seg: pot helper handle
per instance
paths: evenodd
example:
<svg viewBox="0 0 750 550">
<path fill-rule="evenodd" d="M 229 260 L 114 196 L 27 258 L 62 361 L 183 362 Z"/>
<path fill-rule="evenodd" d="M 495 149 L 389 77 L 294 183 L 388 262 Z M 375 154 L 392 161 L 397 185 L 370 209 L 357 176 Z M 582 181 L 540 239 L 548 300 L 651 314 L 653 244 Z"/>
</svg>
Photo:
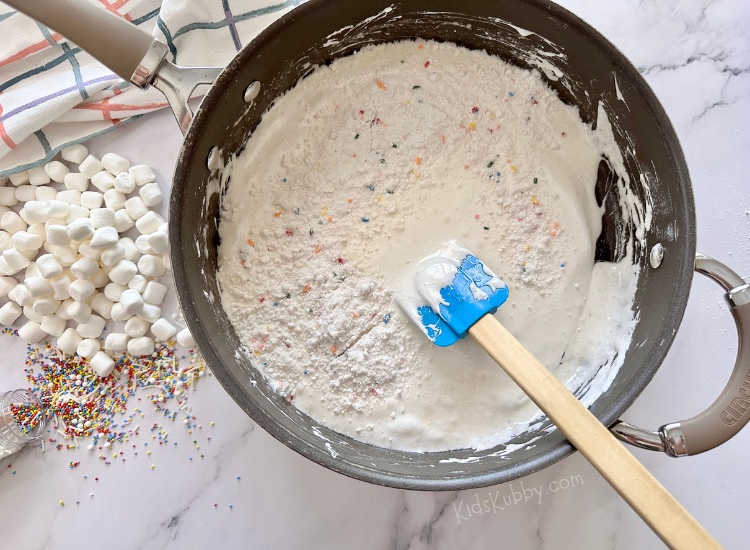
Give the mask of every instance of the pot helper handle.
<svg viewBox="0 0 750 550">
<path fill-rule="evenodd" d="M 152 84 L 166 96 L 184 135 L 192 121 L 193 113 L 187 103 L 192 93 L 199 84 L 211 84 L 223 69 L 212 67 L 180 67 L 166 60 L 168 50 L 167 46 L 136 26 L 117 15 L 83 0 L 2 0 L 8 5 L 65 36 L 125 80 L 143 89 Z"/>
<path fill-rule="evenodd" d="M 611 428 L 615 435 L 622 440 L 643 448 L 662 451 L 673 457 L 678 457 L 698 454 L 716 447 L 733 437 L 750 421 L 750 285 L 724 264 L 699 254 L 695 262 L 695 270 L 711 278 L 723 287 L 726 292 L 725 297 L 737 327 L 739 344 L 734 370 L 722 393 L 705 411 L 687 420 L 663 425 L 656 432 L 643 429 L 618 420 Z"/>
</svg>

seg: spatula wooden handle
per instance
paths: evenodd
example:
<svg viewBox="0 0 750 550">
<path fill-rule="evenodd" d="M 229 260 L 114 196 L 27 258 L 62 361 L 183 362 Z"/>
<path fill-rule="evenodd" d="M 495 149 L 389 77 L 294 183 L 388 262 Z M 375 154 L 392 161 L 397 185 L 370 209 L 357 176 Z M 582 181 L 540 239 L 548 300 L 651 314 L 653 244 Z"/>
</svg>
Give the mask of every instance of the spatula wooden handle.
<svg viewBox="0 0 750 550">
<path fill-rule="evenodd" d="M 469 333 L 505 371 L 624 499 L 668 546 L 675 549 L 704 549 L 721 548 L 717 541 L 708 533 L 623 445 L 619 443 L 606 427 L 540 362 L 492 315 L 486 315 L 469 329 Z"/>
</svg>

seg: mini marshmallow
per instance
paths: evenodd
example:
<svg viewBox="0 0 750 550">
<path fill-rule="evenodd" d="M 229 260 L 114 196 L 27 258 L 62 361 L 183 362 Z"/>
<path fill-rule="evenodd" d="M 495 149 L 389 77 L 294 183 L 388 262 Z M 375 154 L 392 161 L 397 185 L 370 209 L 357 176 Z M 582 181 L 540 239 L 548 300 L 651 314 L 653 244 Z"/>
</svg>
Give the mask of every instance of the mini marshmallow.
<svg viewBox="0 0 750 550">
<path fill-rule="evenodd" d="M 5 298 L 18 284 L 17 280 L 12 277 L 5 276 L 0 278 L 0 299 Z"/>
<path fill-rule="evenodd" d="M 16 195 L 15 189 L 10 187 L 0 187 L 0 205 L 10 207 L 15 206 L 18 202 Z"/>
<path fill-rule="evenodd" d="M 103 269 L 99 269 L 90 279 L 94 285 L 97 289 L 105 287 L 110 281 L 107 273 Z"/>
<path fill-rule="evenodd" d="M 45 231 L 42 235 L 46 235 L 46 229 L 50 227 L 51 226 L 59 225 L 60 226 L 65 226 L 67 225 L 64 218 L 50 218 L 44 223 Z"/>
<path fill-rule="evenodd" d="M 33 200 L 25 203 L 23 209 L 25 217 L 23 218 L 29 223 L 46 222 L 50 217 L 47 212 L 47 201 L 39 201 Z M 18 215 L 21 215 L 20 211 Z"/>
<path fill-rule="evenodd" d="M 88 208 L 73 204 L 70 204 L 70 213 L 66 216 L 65 220 L 68 225 L 77 219 L 88 218 L 90 213 Z"/>
<path fill-rule="evenodd" d="M 67 232 L 67 226 L 57 225 L 52 225 L 46 229 L 46 240 L 50 243 L 57 246 L 65 246 L 70 244 L 71 239 Z"/>
<path fill-rule="evenodd" d="M 141 254 L 146 254 L 153 255 L 154 251 L 153 250 L 148 243 L 148 235 L 141 235 L 135 239 L 135 245 L 138 250 Z"/>
<path fill-rule="evenodd" d="M 47 227 L 44 223 L 38 222 L 28 226 L 26 230 L 30 233 L 37 235 L 43 238 L 46 238 L 46 231 Z"/>
<path fill-rule="evenodd" d="M 73 328 L 68 328 L 57 338 L 57 347 L 67 355 L 71 355 L 75 353 L 82 339 Z"/>
<path fill-rule="evenodd" d="M 90 279 L 99 269 L 99 264 L 97 260 L 90 258 L 84 256 L 71 265 L 70 268 L 71 273 L 78 279 Z"/>
<path fill-rule="evenodd" d="M 27 202 L 33 200 L 38 200 L 36 192 L 37 188 L 33 186 L 29 185 L 23 185 L 15 188 L 15 197 L 18 202 Z"/>
<path fill-rule="evenodd" d="M 117 230 L 113 227 L 101 227 L 95 230 L 95 232 L 90 242 L 90 246 L 94 249 L 98 249 L 101 250 L 115 246 L 119 240 L 119 236 Z"/>
<path fill-rule="evenodd" d="M 126 351 L 128 342 L 130 338 L 126 333 L 120 333 L 112 332 L 107 335 L 104 346 L 105 350 L 113 352 L 122 352 Z"/>
<path fill-rule="evenodd" d="M 161 307 L 150 304 L 144 304 L 143 309 L 141 312 L 137 314 L 139 317 L 149 322 L 149 323 L 153 323 L 161 317 Z"/>
<path fill-rule="evenodd" d="M 85 323 L 90 319 L 92 312 L 90 305 L 85 302 L 76 300 L 69 305 L 66 312 L 68 317 L 78 323 Z"/>
<path fill-rule="evenodd" d="M 133 315 L 126 313 L 122 307 L 119 303 L 114 303 L 111 310 L 111 319 L 116 322 L 120 322 L 129 320 Z"/>
<path fill-rule="evenodd" d="M 34 186 L 44 185 L 50 182 L 50 177 L 46 172 L 43 167 L 37 167 L 29 170 L 29 183 Z"/>
<path fill-rule="evenodd" d="M 1 227 L 10 234 L 14 234 L 18 232 L 27 230 L 28 226 L 27 223 L 15 212 L 9 211 L 4 213 L 0 219 L 0 227 Z"/>
<path fill-rule="evenodd" d="M 59 161 L 52 161 L 44 165 L 44 170 L 53 182 L 63 183 L 66 173 L 67 175 L 70 171 L 66 165 Z"/>
<path fill-rule="evenodd" d="M 90 210 L 90 217 L 93 227 L 96 229 L 103 227 L 111 227 L 114 225 L 115 217 L 115 210 L 108 208 L 96 208 Z"/>
<path fill-rule="evenodd" d="M 154 211 L 150 211 L 136 220 L 136 227 L 141 234 L 147 235 L 157 231 L 160 226 L 165 222 L 164 218 Z"/>
<path fill-rule="evenodd" d="M 79 165 L 79 171 L 89 179 L 93 176 L 98 173 L 102 170 L 103 166 L 100 160 L 96 157 L 92 155 L 88 155 Z"/>
<path fill-rule="evenodd" d="M 34 195 L 35 200 L 41 201 L 56 200 L 63 200 L 58 198 L 58 194 L 57 190 L 51 187 L 45 186 L 41 186 L 33 188 L 35 192 Z"/>
<path fill-rule="evenodd" d="M 107 171 L 103 170 L 95 174 L 91 177 L 91 184 L 102 192 L 104 192 L 114 187 L 114 176 Z"/>
<path fill-rule="evenodd" d="M 155 347 L 154 342 L 151 338 L 143 336 L 145 337 L 134 338 L 128 341 L 127 346 L 127 352 L 134 356 L 143 356 L 153 354 Z"/>
<path fill-rule="evenodd" d="M 5 250 L 11 247 L 11 234 L 6 231 L 0 231 L 0 250 Z"/>
<path fill-rule="evenodd" d="M 134 226 L 134 221 L 127 211 L 123 208 L 124 209 L 117 210 L 115 216 L 114 226 L 119 233 L 123 233 Z"/>
<path fill-rule="evenodd" d="M 115 189 L 110 189 L 105 191 L 103 196 L 107 208 L 111 209 L 115 211 L 123 209 L 126 201 L 126 197 L 125 194 Z"/>
<path fill-rule="evenodd" d="M 40 236 L 24 231 L 18 231 L 11 238 L 11 244 L 17 248 L 28 250 L 37 250 L 42 246 L 43 240 Z"/>
<path fill-rule="evenodd" d="M 141 255 L 132 239 L 128 237 L 124 237 L 120 239 L 119 244 L 125 248 L 125 259 L 134 263 L 136 263 Z"/>
<path fill-rule="evenodd" d="M 18 334 L 22 339 L 28 343 L 33 344 L 46 337 L 47 333 L 42 330 L 40 323 L 33 321 L 29 321 L 18 329 Z"/>
<path fill-rule="evenodd" d="M 84 256 L 95 259 L 96 260 L 100 259 L 102 251 L 93 249 L 90 245 L 90 241 L 83 241 L 79 246 L 79 253 Z"/>
<path fill-rule="evenodd" d="M 104 329 L 106 322 L 102 317 L 95 315 L 91 315 L 89 319 L 84 323 L 80 323 L 76 329 L 79 334 L 80 335 L 85 338 L 99 338 L 99 337 Z"/>
<path fill-rule="evenodd" d="M 170 322 L 163 318 L 160 318 L 152 325 L 151 330 L 152 334 L 154 335 L 157 341 L 164 342 L 168 341 L 171 337 L 175 335 L 176 329 Z"/>
<path fill-rule="evenodd" d="M 186 328 L 181 331 L 177 333 L 176 338 L 178 344 L 184 347 L 189 348 L 195 346 L 195 341 L 192 335 L 189 330 Z"/>
<path fill-rule="evenodd" d="M 9 301 L 3 305 L 0 309 L 0 325 L 7 327 L 13 324 L 20 316 L 22 312 L 22 308 L 16 302 Z"/>
<path fill-rule="evenodd" d="M 161 255 L 166 253 L 169 249 L 169 243 L 168 236 L 165 232 L 157 231 L 147 236 L 147 243 L 155 253 Z"/>
<path fill-rule="evenodd" d="M 137 185 L 139 186 L 156 181 L 156 177 L 154 173 L 150 167 L 146 165 L 134 165 L 128 170 L 129 174 L 133 177 Z"/>
<path fill-rule="evenodd" d="M 118 174 L 115 178 L 114 188 L 121 193 L 128 194 L 135 190 L 136 183 L 133 177 L 129 172 L 123 172 Z"/>
<path fill-rule="evenodd" d="M 116 245 L 110 248 L 103 251 L 101 255 L 101 263 L 109 267 L 114 265 L 125 257 L 125 248 L 119 241 Z"/>
<path fill-rule="evenodd" d="M 90 210 L 100 208 L 103 202 L 103 194 L 99 192 L 95 191 L 85 191 L 81 193 L 81 197 L 80 204 L 84 207 L 90 209 Z"/>
<path fill-rule="evenodd" d="M 105 295 L 101 293 L 97 293 L 93 298 L 90 303 L 92 310 L 98 314 L 105 319 L 111 319 L 111 311 L 113 304 L 113 302 L 107 299 Z"/>
<path fill-rule="evenodd" d="M 87 338 L 80 341 L 77 347 L 76 351 L 79 356 L 89 359 L 93 358 L 96 353 L 100 351 L 100 344 L 98 340 L 91 338 Z"/>
<path fill-rule="evenodd" d="M 19 211 L 18 209 L 18 214 L 27 224 L 31 225 L 32 223 L 36 223 L 37 220 L 30 221 L 27 216 L 25 207 L 22 207 Z"/>
<path fill-rule="evenodd" d="M 143 275 L 137 274 L 132 277 L 132 278 L 128 284 L 128 288 L 135 290 L 141 295 L 145 289 L 147 285 L 148 281 Z"/>
<path fill-rule="evenodd" d="M 128 336 L 135 338 L 145 336 L 148 331 L 150 327 L 150 323 L 145 320 L 138 317 L 131 317 L 125 324 L 125 331 Z"/>
<path fill-rule="evenodd" d="M 71 245 L 63 246 L 56 245 L 49 243 L 45 245 L 49 253 L 53 254 L 62 267 L 67 267 L 73 264 L 77 259 L 77 249 Z"/>
<path fill-rule="evenodd" d="M 55 313 L 59 317 L 65 320 L 71 320 L 71 318 L 67 311 L 71 304 L 75 301 L 70 298 L 66 298 L 68 299 L 63 300 L 58 308 Z"/>
<path fill-rule="evenodd" d="M 124 206 L 130 216 L 135 220 L 136 220 L 145 215 L 149 212 L 148 208 L 140 197 L 132 197 L 126 201 Z"/>
<path fill-rule="evenodd" d="M 61 156 L 63 160 L 77 164 L 81 164 L 88 155 L 88 151 L 85 146 L 80 144 L 76 144 L 63 148 L 61 152 Z"/>
<path fill-rule="evenodd" d="M 34 322 L 41 323 L 43 319 L 43 316 L 35 312 L 33 306 L 23 306 L 23 312 L 24 316 L 29 320 Z"/>
<path fill-rule="evenodd" d="M 94 235 L 95 230 L 90 219 L 81 218 L 74 221 L 67 225 L 67 232 L 70 238 L 75 241 L 83 241 Z"/>
<path fill-rule="evenodd" d="M 10 267 L 4 257 L 0 256 L 0 276 L 8 276 L 15 275 L 18 271 L 11 267 Z"/>
<path fill-rule="evenodd" d="M 55 315 L 45 315 L 40 325 L 41 330 L 52 336 L 58 337 L 62 335 L 65 329 L 66 325 L 66 321 L 60 318 Z"/>
<path fill-rule="evenodd" d="M 115 153 L 108 153 L 103 156 L 101 161 L 103 166 L 111 173 L 117 175 L 123 172 L 127 172 L 130 167 L 130 162 L 123 157 Z"/>
<path fill-rule="evenodd" d="M 83 279 L 75 279 L 70 286 L 70 296 L 77 301 L 83 301 L 85 300 L 94 293 L 96 288 L 93 282 Z"/>
<path fill-rule="evenodd" d="M 64 221 L 70 212 L 70 204 L 59 200 L 49 200 L 44 202 L 47 219 L 46 221 L 52 218 L 58 218 Z"/>
<path fill-rule="evenodd" d="M 72 281 L 70 277 L 64 274 L 50 280 L 50 285 L 52 289 L 53 293 L 53 298 L 57 300 L 64 300 L 70 297 L 70 285 Z"/>
<path fill-rule="evenodd" d="M 24 283 L 29 295 L 33 298 L 52 296 L 52 289 L 48 280 L 39 276 L 35 276 L 31 277 L 25 277 Z"/>
<path fill-rule="evenodd" d="M 143 255 L 138 262 L 138 269 L 145 277 L 161 277 L 166 271 L 162 258 L 158 256 L 148 255 Z"/>
<path fill-rule="evenodd" d="M 9 267 L 17 272 L 27 267 L 31 262 L 18 248 L 11 248 L 4 251 L 2 255 Z"/>
<path fill-rule="evenodd" d="M 119 302 L 124 312 L 128 314 L 135 314 L 139 313 L 143 310 L 144 304 L 142 297 L 138 291 L 133 289 L 128 289 L 123 292 Z"/>
<path fill-rule="evenodd" d="M 26 269 L 24 274 L 24 278 L 37 277 L 41 277 L 41 276 L 37 268 L 36 263 L 35 261 L 32 261 Z"/>
<path fill-rule="evenodd" d="M 102 378 L 108 376 L 114 371 L 115 363 L 113 359 L 103 351 L 98 351 L 90 360 L 90 366 L 96 375 Z"/>
<path fill-rule="evenodd" d="M 18 186 L 29 183 L 29 175 L 27 171 L 22 171 L 24 172 L 19 172 L 9 175 L 9 179 L 14 186 Z"/>
<path fill-rule="evenodd" d="M 53 254 L 45 254 L 38 257 L 36 263 L 41 276 L 48 280 L 59 276 L 63 274 L 63 268 Z"/>
<path fill-rule="evenodd" d="M 127 288 L 126 286 L 115 283 L 110 283 L 105 286 L 104 291 L 104 296 L 109 300 L 113 302 L 118 302 L 120 299 L 122 294 Z"/>
<path fill-rule="evenodd" d="M 163 198 L 163 194 L 158 184 L 156 183 L 150 183 L 145 185 L 139 190 L 139 194 L 147 207 L 154 207 L 161 203 Z"/>
<path fill-rule="evenodd" d="M 14 288 L 12 292 L 13 296 L 11 296 L 9 292 L 9 298 L 18 304 L 18 305 L 23 307 L 32 305 L 35 298 L 31 296 L 25 283 L 20 283 Z"/>
<path fill-rule="evenodd" d="M 80 205 L 81 201 L 81 197 L 82 193 L 77 190 L 64 190 L 56 193 L 56 199 L 69 204 L 73 204 Z"/>
<path fill-rule="evenodd" d="M 44 316 L 52 315 L 58 308 L 61 302 L 60 300 L 56 300 L 50 297 L 44 298 L 37 298 L 34 302 L 31 307 L 33 311 L 39 315 Z"/>
<path fill-rule="evenodd" d="M 134 263 L 125 259 L 123 259 L 113 266 L 109 273 L 109 277 L 112 282 L 122 285 L 127 285 L 131 279 L 136 273 L 138 269 Z"/>
<path fill-rule="evenodd" d="M 39 253 L 39 251 L 37 250 L 18 249 L 22 254 L 26 256 L 26 258 L 32 261 Z"/>
<path fill-rule="evenodd" d="M 64 181 L 64 185 L 66 189 L 71 190 L 76 190 L 80 192 L 84 192 L 88 189 L 89 185 L 89 180 L 87 176 L 83 174 L 79 173 L 71 173 L 66 174 Z"/>
</svg>

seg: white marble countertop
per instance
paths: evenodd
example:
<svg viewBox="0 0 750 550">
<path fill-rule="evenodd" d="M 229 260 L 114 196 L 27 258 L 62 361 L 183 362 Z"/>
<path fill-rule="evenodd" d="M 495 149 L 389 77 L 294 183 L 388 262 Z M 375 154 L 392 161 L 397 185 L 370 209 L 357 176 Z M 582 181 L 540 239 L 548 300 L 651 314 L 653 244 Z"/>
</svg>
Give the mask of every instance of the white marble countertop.
<svg viewBox="0 0 750 550">
<path fill-rule="evenodd" d="M 124 453 L 128 460 L 107 466 L 91 457 L 84 448 L 70 451 L 31 448 L 0 462 L 0 547 L 25 549 L 80 548 L 435 548 L 659 548 L 659 540 L 578 453 L 519 481 L 485 489 L 438 493 L 420 493 L 373 486 L 335 474 L 299 456 L 254 425 L 212 377 L 201 381 L 190 399 L 199 428 L 190 435 L 182 425 L 170 425 L 170 446 L 155 449 L 151 456 Z M 740 0 L 693 0 L 682 2 L 565 0 L 562 4 L 594 26 L 627 55 L 655 90 L 679 135 L 691 173 L 696 200 L 699 250 L 726 262 L 747 279 L 750 275 L 750 8 Z M 736 351 L 734 328 L 717 286 L 696 278 L 683 324 L 666 362 L 623 419 L 651 428 L 693 415 L 713 401 L 729 376 Z M 750 472 L 750 429 L 705 455 L 681 459 L 635 449 L 634 454 L 726 548 L 747 548 L 745 523 Z M 136 122 L 91 144 L 94 154 L 113 150 L 156 168 L 162 181 L 168 183 L 182 139 L 169 111 Z M 0 389 L 22 388 L 24 347 L 17 339 L 0 335 Z M 463 510 L 477 501 L 520 492 L 523 488 L 544 487 L 544 494 L 489 513 L 467 517 Z M 576 485 L 550 493 L 550 483 L 571 479 Z M 143 452 L 151 439 L 146 432 L 133 442 Z M 79 468 L 68 468 L 71 460 L 81 460 Z"/>
</svg>

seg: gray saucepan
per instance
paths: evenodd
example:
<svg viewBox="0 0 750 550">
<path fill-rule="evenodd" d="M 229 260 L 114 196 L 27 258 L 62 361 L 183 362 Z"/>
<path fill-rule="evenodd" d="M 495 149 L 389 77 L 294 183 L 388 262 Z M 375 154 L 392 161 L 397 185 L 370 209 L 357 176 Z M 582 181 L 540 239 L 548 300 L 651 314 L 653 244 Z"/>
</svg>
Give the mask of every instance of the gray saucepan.
<svg viewBox="0 0 750 550">
<path fill-rule="evenodd" d="M 542 76 L 565 102 L 577 106 L 584 122 L 595 123 L 599 101 L 617 124 L 616 135 L 632 183 L 630 191 L 653 206 L 650 229 L 629 256 L 642 267 L 634 307 L 640 315 L 631 346 L 611 386 L 591 405 L 592 412 L 624 441 L 677 456 L 696 454 L 717 446 L 737 433 L 750 417 L 750 289 L 740 277 L 720 263 L 695 253 L 696 240 L 693 197 L 688 172 L 675 132 L 654 95 L 638 72 L 612 44 L 574 15 L 546 0 L 472 0 L 310 0 L 280 18 L 240 51 L 226 68 L 186 68 L 168 60 L 170 49 L 136 27 L 81 0 L 5 0 L 9 4 L 70 38 L 126 80 L 141 88 L 153 85 L 165 94 L 186 137 L 176 165 L 169 208 L 170 239 L 174 277 L 184 316 L 210 368 L 229 394 L 255 422 L 292 449 L 330 469 L 364 481 L 407 489 L 450 490 L 484 486 L 509 481 L 546 467 L 574 451 L 561 434 L 543 422 L 508 446 L 481 451 L 467 450 L 413 454 L 364 444 L 322 427 L 271 390 L 240 350 L 238 338 L 221 306 L 216 279 L 220 197 L 217 168 L 239 152 L 273 101 L 317 66 L 352 53 L 365 45 L 405 39 L 431 39 L 483 50 L 524 68 L 542 68 Z M 685 310 L 694 269 L 708 275 L 722 286 L 739 331 L 740 346 L 734 372 L 720 397 L 701 415 L 648 431 L 617 420 L 650 381 L 668 351 Z M 607 206 L 596 254 L 597 261 L 616 261 L 624 255 L 622 244 L 634 229 L 619 213 L 617 192 L 605 158 L 596 185 L 599 199 Z M 197 84 L 211 84 L 197 112 L 192 113 L 187 101 Z M 233 185 L 231 174 L 223 174 L 225 184 Z M 522 443 L 541 435 L 532 447 Z"/>
</svg>

